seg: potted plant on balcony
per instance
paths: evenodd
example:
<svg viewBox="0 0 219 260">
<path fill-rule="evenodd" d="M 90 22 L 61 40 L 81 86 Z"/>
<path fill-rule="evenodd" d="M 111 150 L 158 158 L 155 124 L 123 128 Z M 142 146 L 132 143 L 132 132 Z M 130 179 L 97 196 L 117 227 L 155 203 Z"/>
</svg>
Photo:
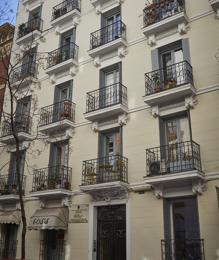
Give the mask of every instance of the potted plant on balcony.
<svg viewBox="0 0 219 260">
<path fill-rule="evenodd" d="M 66 180 L 64 183 L 64 187 L 66 190 L 70 190 L 70 186 L 71 186 L 69 181 Z"/>
<path fill-rule="evenodd" d="M 56 187 L 56 181 L 53 179 L 49 179 L 48 182 L 48 189 L 55 189 Z"/>
<path fill-rule="evenodd" d="M 12 184 L 12 192 L 13 194 L 17 194 L 17 185 L 16 184 Z"/>
<path fill-rule="evenodd" d="M 152 79 L 154 87 L 154 92 L 156 92 L 156 93 L 161 91 L 162 90 L 160 80 L 159 73 L 157 72 L 152 75 Z"/>
<path fill-rule="evenodd" d="M 166 89 L 174 88 L 175 87 L 177 82 L 176 81 L 176 80 L 172 78 L 170 79 L 169 79 L 166 81 L 165 88 Z"/>
<path fill-rule="evenodd" d="M 61 113 L 61 119 L 71 119 L 71 101 L 67 100 L 66 99 L 63 103 L 63 105 Z"/>
</svg>

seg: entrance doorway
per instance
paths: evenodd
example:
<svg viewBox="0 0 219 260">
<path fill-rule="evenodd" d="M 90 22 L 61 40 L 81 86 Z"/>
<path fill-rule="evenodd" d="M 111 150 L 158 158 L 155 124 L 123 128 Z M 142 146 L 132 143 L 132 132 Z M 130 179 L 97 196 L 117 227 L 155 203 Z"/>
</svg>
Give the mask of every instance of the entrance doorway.
<svg viewBox="0 0 219 260">
<path fill-rule="evenodd" d="M 126 260 L 126 205 L 112 205 L 110 206 L 104 206 L 98 207 L 97 212 L 97 256 L 96 260 Z"/>
</svg>

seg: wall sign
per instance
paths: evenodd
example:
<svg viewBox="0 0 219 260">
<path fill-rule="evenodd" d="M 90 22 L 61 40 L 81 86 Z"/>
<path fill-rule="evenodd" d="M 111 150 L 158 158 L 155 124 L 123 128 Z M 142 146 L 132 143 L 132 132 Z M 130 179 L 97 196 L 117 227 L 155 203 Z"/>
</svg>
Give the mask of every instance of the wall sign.
<svg viewBox="0 0 219 260">
<path fill-rule="evenodd" d="M 79 205 L 72 205 L 70 211 L 70 216 L 69 223 L 88 223 L 88 204 L 81 204 Z"/>
</svg>

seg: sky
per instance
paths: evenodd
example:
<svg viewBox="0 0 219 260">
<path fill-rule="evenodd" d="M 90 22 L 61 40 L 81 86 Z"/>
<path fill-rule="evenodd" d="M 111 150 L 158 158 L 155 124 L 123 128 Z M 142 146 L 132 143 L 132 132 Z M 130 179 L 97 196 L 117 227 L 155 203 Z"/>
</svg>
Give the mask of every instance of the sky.
<svg viewBox="0 0 219 260">
<path fill-rule="evenodd" d="M 16 21 L 16 15 L 18 0 L 6 0 L 6 1 L 8 4 L 11 10 L 12 8 L 13 12 L 11 14 L 9 11 L 8 16 L 9 16 L 8 18 L 8 22 L 9 22 L 15 25 Z M 5 0 L 0 0 L 0 5 L 2 8 L 3 4 L 4 6 Z"/>
</svg>

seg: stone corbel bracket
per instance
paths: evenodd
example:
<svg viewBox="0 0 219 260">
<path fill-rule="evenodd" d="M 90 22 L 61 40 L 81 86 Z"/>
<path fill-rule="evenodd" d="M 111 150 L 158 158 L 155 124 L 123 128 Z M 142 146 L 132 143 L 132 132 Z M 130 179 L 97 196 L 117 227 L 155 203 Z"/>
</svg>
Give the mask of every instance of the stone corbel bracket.
<svg viewBox="0 0 219 260">
<path fill-rule="evenodd" d="M 151 113 L 154 118 L 156 118 L 160 116 L 160 111 L 158 106 L 153 106 L 151 109 Z"/>
<path fill-rule="evenodd" d="M 158 187 L 154 187 L 154 194 L 157 199 L 159 199 L 163 198 L 164 195 L 163 190 L 162 188 Z"/>
<path fill-rule="evenodd" d="M 51 84 L 56 84 L 56 78 L 54 74 L 53 73 L 50 77 L 50 80 Z"/>
<path fill-rule="evenodd" d="M 185 98 L 185 108 L 188 109 L 194 109 L 197 104 L 198 104 L 198 100 L 193 96 Z"/>
<path fill-rule="evenodd" d="M 148 37 L 148 41 L 147 41 L 149 46 L 152 47 L 156 45 L 156 38 L 154 34 L 149 36 Z"/>
<path fill-rule="evenodd" d="M 91 127 L 92 131 L 94 131 L 96 134 L 99 130 L 98 122 L 93 122 L 95 123 L 92 123 Z"/>
<path fill-rule="evenodd" d="M 188 29 L 188 25 L 185 23 L 180 23 L 179 25 L 178 23 L 178 28 L 177 29 L 179 34 L 182 35 L 187 33 Z"/>
<path fill-rule="evenodd" d="M 118 118 L 118 124 L 121 126 L 127 125 L 128 121 L 129 121 L 129 117 L 128 114 L 122 114 L 124 115 L 120 115 Z"/>
<path fill-rule="evenodd" d="M 118 50 L 118 57 L 121 58 L 125 57 L 126 56 L 128 52 L 126 47 L 122 46 L 124 47 L 119 47 Z"/>
<path fill-rule="evenodd" d="M 94 58 L 93 63 L 95 67 L 100 67 L 101 66 L 100 57 L 98 56 Z"/>
<path fill-rule="evenodd" d="M 192 192 L 197 195 L 201 195 L 205 192 L 203 191 L 206 191 L 206 186 L 205 182 L 201 181 L 197 183 L 192 185 Z"/>
<path fill-rule="evenodd" d="M 78 65 L 74 65 L 70 70 L 69 72 L 72 77 L 76 75 L 78 73 L 79 69 Z"/>
</svg>

